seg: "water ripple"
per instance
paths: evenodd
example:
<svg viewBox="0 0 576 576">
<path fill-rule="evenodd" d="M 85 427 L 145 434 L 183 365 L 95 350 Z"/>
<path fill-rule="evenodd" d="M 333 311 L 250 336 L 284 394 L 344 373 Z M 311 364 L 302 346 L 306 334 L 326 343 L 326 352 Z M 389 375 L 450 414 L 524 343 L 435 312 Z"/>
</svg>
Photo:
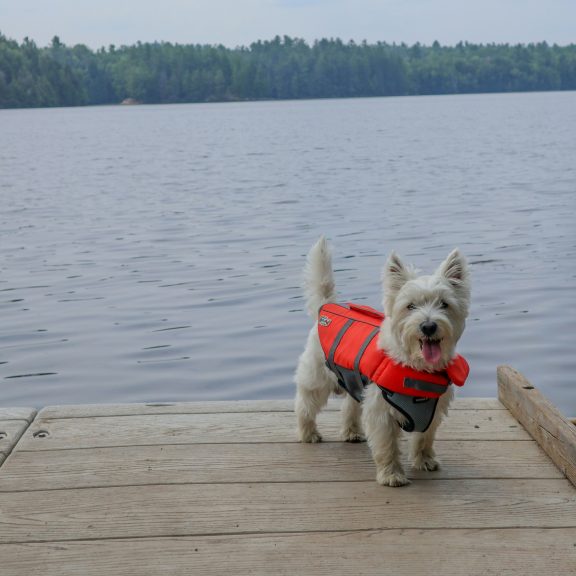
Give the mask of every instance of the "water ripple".
<svg viewBox="0 0 576 576">
<path fill-rule="evenodd" d="M 381 270 L 392 248 L 428 273 L 457 245 L 470 258 L 473 280 L 472 311 L 460 348 L 472 365 L 471 381 L 459 393 L 474 396 L 495 396 L 495 366 L 507 362 L 524 372 L 568 413 L 576 414 L 573 376 L 576 366 L 571 334 L 576 306 L 575 172 L 576 142 L 567 126 L 576 125 L 576 93 L 401 98 L 238 105 L 150 107 L 134 118 L 113 107 L 2 112 L 2 137 L 11 144 L 2 161 L 2 210 L 0 214 L 0 377 L 13 383 L 0 389 L 1 405 L 292 397 L 292 373 L 310 327 L 300 287 L 306 252 L 321 233 L 333 240 L 336 283 L 341 298 L 378 306 L 381 301 Z"/>
</svg>

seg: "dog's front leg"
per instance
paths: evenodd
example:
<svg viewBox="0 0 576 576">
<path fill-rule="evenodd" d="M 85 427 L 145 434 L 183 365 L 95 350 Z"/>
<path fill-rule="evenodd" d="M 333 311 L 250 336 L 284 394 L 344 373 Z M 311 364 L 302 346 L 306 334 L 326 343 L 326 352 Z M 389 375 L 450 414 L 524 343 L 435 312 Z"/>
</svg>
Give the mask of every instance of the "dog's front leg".
<svg viewBox="0 0 576 576">
<path fill-rule="evenodd" d="M 453 392 L 451 387 L 439 400 L 435 415 L 432 422 L 427 430 L 423 433 L 413 433 L 411 451 L 414 468 L 418 470 L 431 471 L 437 471 L 440 467 L 440 462 L 436 459 L 436 455 L 433 446 L 437 430 L 448 410 L 448 408 L 453 396 Z"/>
<path fill-rule="evenodd" d="M 425 433 L 413 432 L 412 446 L 411 450 L 412 454 L 413 465 L 416 470 L 433 471 L 440 469 L 440 464 L 436 457 L 433 445 L 437 428 L 440 422 L 440 418 L 435 418 L 433 422 Z"/>
<path fill-rule="evenodd" d="M 399 438 L 401 429 L 393 415 L 392 409 L 383 398 L 379 389 L 376 385 L 370 385 L 367 389 L 363 408 L 362 419 L 364 431 L 377 469 L 377 481 L 380 485 L 395 487 L 407 485 L 409 481 L 404 472 L 400 459 Z"/>
</svg>

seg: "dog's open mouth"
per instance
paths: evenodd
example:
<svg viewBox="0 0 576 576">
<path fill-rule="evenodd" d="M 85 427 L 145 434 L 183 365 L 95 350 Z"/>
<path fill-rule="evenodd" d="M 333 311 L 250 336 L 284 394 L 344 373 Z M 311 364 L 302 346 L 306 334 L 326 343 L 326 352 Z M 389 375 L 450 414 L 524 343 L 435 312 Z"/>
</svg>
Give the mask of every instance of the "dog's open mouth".
<svg viewBox="0 0 576 576">
<path fill-rule="evenodd" d="M 439 362 L 442 356 L 441 343 L 442 339 L 425 338 L 420 340 L 420 345 L 423 357 L 426 362 L 430 364 L 435 364 Z"/>
</svg>

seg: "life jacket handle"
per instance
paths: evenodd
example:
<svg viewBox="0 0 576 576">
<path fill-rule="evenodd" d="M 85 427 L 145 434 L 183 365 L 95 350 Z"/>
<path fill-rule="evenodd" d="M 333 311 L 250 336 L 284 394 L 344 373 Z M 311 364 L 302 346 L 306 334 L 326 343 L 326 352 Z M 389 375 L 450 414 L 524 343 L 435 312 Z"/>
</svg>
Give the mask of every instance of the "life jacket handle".
<svg viewBox="0 0 576 576">
<path fill-rule="evenodd" d="M 384 318 L 384 314 L 368 306 L 352 303 L 348 303 L 350 310 L 363 313 L 368 315 L 382 320 Z"/>
</svg>

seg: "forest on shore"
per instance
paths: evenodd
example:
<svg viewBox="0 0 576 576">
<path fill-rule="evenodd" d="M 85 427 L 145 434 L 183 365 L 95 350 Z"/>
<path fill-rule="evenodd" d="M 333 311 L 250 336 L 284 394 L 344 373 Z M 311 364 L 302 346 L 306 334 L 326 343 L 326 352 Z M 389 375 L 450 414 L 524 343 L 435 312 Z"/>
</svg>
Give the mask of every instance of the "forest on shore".
<svg viewBox="0 0 576 576">
<path fill-rule="evenodd" d="M 533 44 L 474 44 L 463 42 L 453 46 L 443 46 L 436 42 L 431 45 L 344 42 L 339 39 L 323 39 L 311 43 L 286 36 L 252 43 L 249 47 L 228 48 L 220 45 L 176 44 L 166 42 L 140 43 L 130 46 L 114 46 L 93 50 L 82 44 L 67 47 L 56 35 L 48 47 L 39 47 L 28 38 L 19 43 L 0 34 L 0 108 L 47 107 L 116 104 L 128 99 L 143 103 L 169 103 L 418 95 L 564 90 L 576 90 L 576 43 L 565 46 L 550 45 L 545 42 Z"/>
</svg>

